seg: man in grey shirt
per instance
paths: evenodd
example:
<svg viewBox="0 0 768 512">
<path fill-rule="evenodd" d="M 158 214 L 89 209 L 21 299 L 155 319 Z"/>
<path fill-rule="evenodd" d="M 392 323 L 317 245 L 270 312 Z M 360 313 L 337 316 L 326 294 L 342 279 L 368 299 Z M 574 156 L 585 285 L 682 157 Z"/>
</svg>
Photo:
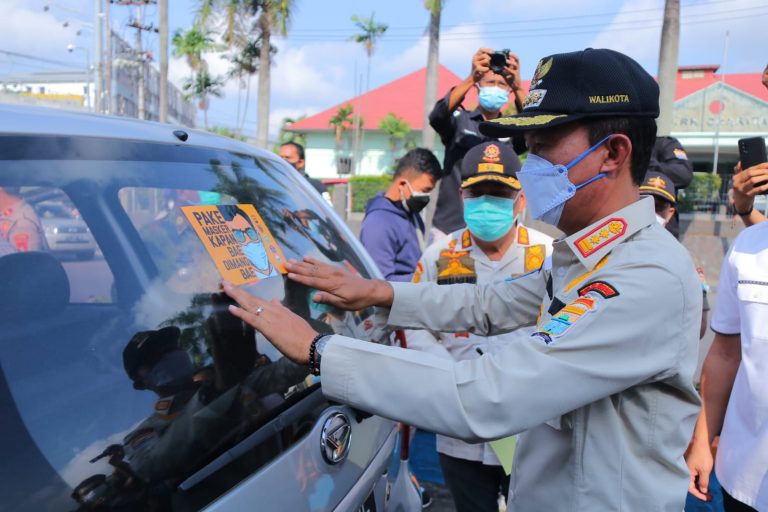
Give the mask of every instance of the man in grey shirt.
<svg viewBox="0 0 768 512">
<path fill-rule="evenodd" d="M 361 279 L 312 259 L 288 264 L 289 278 L 318 290 L 314 301 L 352 309 L 375 305 L 389 308 L 389 326 L 493 335 L 519 328 L 501 350 L 471 360 L 457 361 L 336 336 L 321 336 L 288 310 L 225 283 L 225 291 L 242 305 L 229 310 L 259 330 L 287 356 L 321 374 L 323 393 L 328 397 L 383 416 L 470 441 L 492 440 L 520 432 L 507 506 L 510 511 L 681 511 L 690 477 L 683 457 L 700 405 L 692 382 L 697 360 L 702 298 L 695 267 L 686 251 L 655 219 L 653 199 L 638 196 L 655 138 L 659 88 L 653 78 L 629 57 L 612 50 L 589 50 L 553 55 L 540 60 L 521 114 L 480 125 L 489 136 L 502 136 L 524 131 L 530 153 L 518 177 L 533 217 L 557 226 L 566 235 L 553 243 L 552 267 L 482 286 L 391 283 Z"/>
</svg>

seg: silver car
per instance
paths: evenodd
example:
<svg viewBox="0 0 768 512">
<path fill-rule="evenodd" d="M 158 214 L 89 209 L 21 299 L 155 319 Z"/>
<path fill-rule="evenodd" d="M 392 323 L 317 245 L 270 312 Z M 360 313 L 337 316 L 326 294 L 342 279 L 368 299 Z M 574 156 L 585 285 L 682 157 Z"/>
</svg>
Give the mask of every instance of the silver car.
<svg viewBox="0 0 768 512">
<path fill-rule="evenodd" d="M 275 156 L 242 143 L 205 133 L 166 125 L 37 108 L 0 106 L 0 186 L 19 194 L 17 205 L 45 196 L 50 204 L 38 204 L 38 229 L 84 226 L 86 230 L 66 235 L 88 235 L 102 257 L 82 262 L 53 257 L 59 241 L 49 237 L 50 250 L 15 252 L 0 257 L 0 418 L 0 509 L 17 511 L 168 510 L 382 511 L 387 509 L 388 469 L 397 438 L 396 423 L 324 400 L 318 379 L 285 358 L 262 337 L 227 312 L 228 300 L 218 291 L 222 275 L 238 280 L 251 294 L 280 301 L 318 329 L 390 344 L 390 340 L 374 326 L 372 310 L 345 312 L 314 304 L 312 290 L 288 280 L 280 269 L 285 259 L 310 255 L 364 276 L 376 276 L 375 265 L 340 219 L 298 173 Z M 50 201 L 78 209 L 79 223 L 48 224 L 46 214 L 54 208 Z"/>
<path fill-rule="evenodd" d="M 53 253 L 64 256 L 71 256 L 81 260 L 89 260 L 94 258 L 97 247 L 88 227 L 65 203 L 52 201 L 43 201 L 33 205 L 39 218 L 49 250 Z"/>
</svg>

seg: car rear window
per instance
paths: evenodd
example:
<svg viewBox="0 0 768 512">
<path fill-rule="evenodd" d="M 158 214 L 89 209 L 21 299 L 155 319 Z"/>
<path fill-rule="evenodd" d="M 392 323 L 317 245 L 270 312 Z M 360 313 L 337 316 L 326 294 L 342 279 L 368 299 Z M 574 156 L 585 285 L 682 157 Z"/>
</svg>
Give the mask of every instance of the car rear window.
<svg viewBox="0 0 768 512">
<path fill-rule="evenodd" d="M 276 416 L 313 396 L 318 382 L 303 368 L 283 358 L 265 339 L 227 313 L 227 300 L 217 292 L 222 273 L 205 242 L 193 229 L 186 211 L 233 211 L 235 207 L 261 219 L 264 231 L 231 227 L 227 239 L 253 241 L 256 232 L 267 237 L 285 259 L 310 255 L 368 277 L 370 268 L 357 243 L 292 169 L 280 163 L 242 154 L 200 149 L 184 152 L 159 145 L 131 149 L 131 142 L 113 146 L 127 154 L 110 159 L 103 143 L 85 141 L 74 151 L 66 144 L 55 144 L 0 163 L 0 186 L 32 191 L 45 187 L 59 194 L 37 202 L 40 222 L 80 219 L 94 240 L 93 267 L 80 273 L 83 283 L 98 282 L 97 300 L 73 300 L 55 292 L 73 274 L 66 266 L 84 263 L 42 251 L 20 251 L 0 245 L 0 321 L 0 413 L 3 417 L 0 509 L 71 510 L 103 503 L 135 510 L 200 508 L 275 457 L 302 436 L 319 411 L 314 409 L 265 436 L 251 436 Z M 312 303 L 313 290 L 291 282 L 277 269 L 242 285 L 252 294 L 279 301 L 307 320 L 316 330 L 388 342 L 373 324 L 373 311 L 344 312 Z M 198 478 L 202 469 L 236 445 L 259 438 L 236 462 Z M 229 247 L 239 257 L 253 249 Z M 263 267 L 258 255 L 252 261 Z"/>
</svg>

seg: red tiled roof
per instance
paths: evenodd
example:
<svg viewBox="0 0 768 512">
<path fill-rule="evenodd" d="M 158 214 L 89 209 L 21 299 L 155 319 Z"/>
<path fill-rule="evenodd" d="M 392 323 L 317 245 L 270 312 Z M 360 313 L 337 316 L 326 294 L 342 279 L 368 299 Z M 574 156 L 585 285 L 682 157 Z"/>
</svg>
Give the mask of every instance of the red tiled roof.
<svg viewBox="0 0 768 512">
<path fill-rule="evenodd" d="M 365 94 L 340 103 L 328 109 L 288 126 L 288 130 L 301 132 L 330 130 L 329 120 L 334 116 L 340 107 L 349 103 L 358 111 L 362 113 L 365 123 L 364 127 L 368 130 L 378 130 L 379 121 L 391 112 L 406 120 L 415 131 L 423 129 L 424 92 L 426 77 L 426 67 L 418 70 L 372 90 Z M 454 86 L 463 80 L 444 66 L 440 65 L 438 72 L 438 98 L 442 97 Z M 477 96 L 473 87 L 464 100 L 465 107 L 474 108 L 477 104 Z M 522 84 L 527 89 L 528 81 Z"/>
<path fill-rule="evenodd" d="M 288 126 L 288 130 L 300 132 L 332 130 L 329 121 L 336 113 L 338 108 L 349 103 L 358 111 L 362 112 L 366 130 L 377 130 L 380 120 L 391 112 L 407 121 L 414 130 L 423 129 L 424 91 L 426 76 L 426 67 L 418 70 L 372 90 L 367 93 L 340 103 L 328 109 Z M 716 66 L 681 66 L 677 80 L 676 101 L 720 81 L 720 75 L 715 74 Z M 761 82 L 761 73 L 727 74 L 725 83 L 740 90 L 768 102 L 768 92 Z M 438 98 L 443 97 L 450 88 L 460 83 L 462 79 L 444 66 L 440 65 L 438 73 Z M 475 108 L 477 104 L 477 97 L 474 87 L 467 95 L 464 101 L 464 106 L 469 109 Z M 683 78 L 685 73 L 699 70 L 704 72 L 704 77 L 694 78 Z M 528 89 L 530 81 L 524 80 L 522 84 L 524 91 Z"/>
<path fill-rule="evenodd" d="M 768 90 L 761 84 L 761 73 L 736 73 L 734 74 L 726 74 L 725 79 L 725 83 L 750 95 L 768 102 Z M 676 92 L 676 101 L 720 81 L 721 75 L 707 72 L 703 78 L 683 78 L 678 74 Z"/>
</svg>

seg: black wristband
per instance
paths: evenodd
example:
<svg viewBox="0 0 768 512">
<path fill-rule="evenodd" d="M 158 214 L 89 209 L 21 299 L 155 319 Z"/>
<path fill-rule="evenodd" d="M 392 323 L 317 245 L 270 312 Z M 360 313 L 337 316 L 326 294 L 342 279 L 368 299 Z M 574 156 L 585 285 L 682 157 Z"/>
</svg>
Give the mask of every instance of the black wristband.
<svg viewBox="0 0 768 512">
<path fill-rule="evenodd" d="M 312 341 L 310 345 L 309 354 L 309 362 L 310 372 L 312 375 L 319 376 L 320 374 L 320 358 L 317 352 L 316 347 L 317 342 L 322 338 L 327 335 L 320 333 L 315 336 Z"/>
<path fill-rule="evenodd" d="M 747 216 L 751 214 L 754 209 L 754 205 L 751 205 L 749 209 L 745 212 L 740 212 L 736 211 L 736 214 L 741 217 Z"/>
</svg>

